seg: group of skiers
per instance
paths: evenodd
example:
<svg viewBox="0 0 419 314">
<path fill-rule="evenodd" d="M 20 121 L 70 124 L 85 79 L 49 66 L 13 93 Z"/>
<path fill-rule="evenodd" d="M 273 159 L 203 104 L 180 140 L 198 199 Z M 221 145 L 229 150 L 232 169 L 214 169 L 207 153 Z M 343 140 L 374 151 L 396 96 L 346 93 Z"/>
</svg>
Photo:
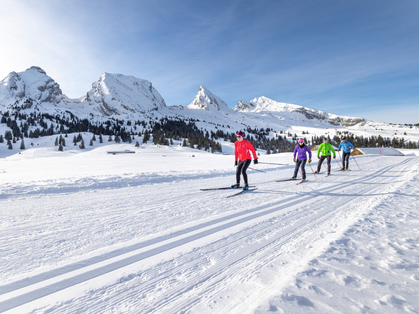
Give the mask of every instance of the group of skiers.
<svg viewBox="0 0 419 314">
<path fill-rule="evenodd" d="M 258 164 L 256 152 L 252 144 L 248 141 L 244 139 L 244 133 L 239 131 L 236 135 L 237 140 L 235 143 L 235 166 L 237 167 L 236 172 L 236 184 L 232 185 L 231 188 L 239 188 L 241 175 L 242 175 L 245 183 L 244 190 L 249 190 L 248 179 L 246 171 L 250 165 L 252 159 L 251 152 L 253 155 L 254 164 Z M 312 160 L 312 152 L 304 142 L 304 139 L 301 138 L 294 149 L 293 161 L 295 162 L 295 167 L 292 179 L 296 180 L 299 169 L 301 169 L 302 179 L 304 182 L 306 178 L 305 166 L 307 162 L 310 164 Z M 316 173 L 320 173 L 321 167 L 324 160 L 327 160 L 327 175 L 329 175 L 331 171 L 331 164 L 332 152 L 334 160 L 336 157 L 336 153 L 332 145 L 328 142 L 327 138 L 324 138 L 317 151 L 317 156 L 319 160 Z M 342 171 L 348 170 L 349 166 L 349 159 L 351 150 L 355 147 L 343 136 L 338 147 L 338 151 L 343 150 L 342 163 Z"/>
</svg>

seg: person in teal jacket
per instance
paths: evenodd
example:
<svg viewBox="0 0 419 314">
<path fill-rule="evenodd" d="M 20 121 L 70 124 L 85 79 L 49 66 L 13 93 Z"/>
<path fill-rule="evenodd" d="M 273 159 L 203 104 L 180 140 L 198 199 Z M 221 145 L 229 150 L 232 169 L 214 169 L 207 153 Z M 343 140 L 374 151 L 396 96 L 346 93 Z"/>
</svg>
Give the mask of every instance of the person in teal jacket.
<svg viewBox="0 0 419 314">
<path fill-rule="evenodd" d="M 336 158 L 336 154 L 334 149 L 332 145 L 331 144 L 327 142 L 327 138 L 324 138 L 322 144 L 320 144 L 317 154 L 317 157 L 320 159 L 318 163 L 317 170 L 315 173 L 320 173 L 321 166 L 323 161 L 327 159 L 328 172 L 326 173 L 329 175 L 331 171 L 331 156 L 333 151 L 333 156 L 334 160 Z M 320 154 L 321 152 L 321 156 L 320 158 Z"/>
<path fill-rule="evenodd" d="M 338 151 L 343 150 L 342 165 L 343 168 L 342 169 L 343 171 L 348 170 L 349 164 L 349 159 L 351 152 L 351 151 L 354 147 L 348 140 L 347 142 L 345 137 L 343 137 L 340 144 L 339 143 Z"/>
</svg>

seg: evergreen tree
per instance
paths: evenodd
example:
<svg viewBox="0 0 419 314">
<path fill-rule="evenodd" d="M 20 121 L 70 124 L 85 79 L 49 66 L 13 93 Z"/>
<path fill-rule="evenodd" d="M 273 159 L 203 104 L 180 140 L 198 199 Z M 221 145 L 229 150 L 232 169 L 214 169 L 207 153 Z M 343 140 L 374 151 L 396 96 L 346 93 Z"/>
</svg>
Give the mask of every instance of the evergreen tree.
<svg viewBox="0 0 419 314">
<path fill-rule="evenodd" d="M 82 138 L 81 143 L 79 146 L 80 149 L 85 149 L 85 144 L 83 139 Z"/>
<path fill-rule="evenodd" d="M 140 145 L 138 141 L 136 141 L 135 147 L 138 147 L 136 148 L 140 147 Z"/>
<path fill-rule="evenodd" d="M 89 146 L 93 146 L 93 140 L 92 138 L 89 144 Z"/>
<path fill-rule="evenodd" d="M 58 146 L 58 137 L 56 137 L 55 144 L 55 146 Z"/>
<path fill-rule="evenodd" d="M 101 133 L 99 136 L 99 143 L 103 143 L 103 138 Z"/>
<path fill-rule="evenodd" d="M 25 146 L 23 138 L 21 141 L 20 149 L 23 150 L 25 149 Z"/>
</svg>

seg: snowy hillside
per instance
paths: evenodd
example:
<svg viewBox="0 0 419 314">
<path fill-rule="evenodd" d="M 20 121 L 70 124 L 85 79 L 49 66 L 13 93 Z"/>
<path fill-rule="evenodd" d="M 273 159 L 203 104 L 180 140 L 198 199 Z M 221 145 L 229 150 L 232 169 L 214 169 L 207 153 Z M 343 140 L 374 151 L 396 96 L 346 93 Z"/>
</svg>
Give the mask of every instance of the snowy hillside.
<svg viewBox="0 0 419 314">
<path fill-rule="evenodd" d="M 36 138 L 35 148 L 0 159 L 0 297 L 0 313 L 190 313 L 266 314 L 271 313 L 414 313 L 419 311 L 418 236 L 419 150 L 410 150 L 411 157 L 360 156 L 350 160 L 350 172 L 337 172 L 339 159 L 332 161 L 332 176 L 314 175 L 307 165 L 308 181 L 297 186 L 294 182 L 274 182 L 291 177 L 293 170 L 291 153 L 260 156 L 260 162 L 281 163 L 285 166 L 254 164 L 248 172 L 250 182 L 257 190 L 229 198 L 236 190 L 200 191 L 200 188 L 226 187 L 235 182 L 234 156 L 215 154 L 179 146 L 180 140 L 169 146 L 146 144 L 136 148 L 133 144 L 95 143 L 83 150 L 71 145 L 61 154 L 42 142 L 49 137 Z M 130 150 L 136 153 L 113 155 L 106 152 Z M 232 143 L 226 143 L 226 152 L 232 153 Z M 93 134 L 82 134 L 88 139 Z M 315 158 L 312 167 L 318 166 Z"/>
</svg>

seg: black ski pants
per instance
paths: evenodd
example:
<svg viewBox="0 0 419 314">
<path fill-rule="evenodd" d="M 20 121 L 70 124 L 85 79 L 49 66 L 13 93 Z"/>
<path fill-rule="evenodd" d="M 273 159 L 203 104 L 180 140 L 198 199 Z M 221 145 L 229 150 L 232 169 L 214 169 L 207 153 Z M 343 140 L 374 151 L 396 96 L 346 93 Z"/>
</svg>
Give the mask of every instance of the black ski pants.
<svg viewBox="0 0 419 314">
<path fill-rule="evenodd" d="M 307 161 L 307 159 L 300 160 L 298 159 L 297 158 L 296 163 L 293 177 L 297 177 L 298 171 L 298 170 L 301 166 L 302 178 L 304 181 L 306 178 L 305 165 Z"/>
<path fill-rule="evenodd" d="M 331 171 L 331 155 L 327 156 L 321 156 L 319 162 L 318 161 L 317 171 L 320 172 L 321 166 L 324 160 L 327 159 L 328 173 L 332 172 Z"/>
<path fill-rule="evenodd" d="M 236 171 L 236 182 L 239 183 L 240 183 L 240 175 L 242 174 L 244 179 L 244 183 L 247 184 L 248 184 L 248 179 L 246 171 L 248 167 L 249 167 L 251 163 L 251 159 L 247 159 L 243 161 L 239 160 L 238 165 Z"/>
<path fill-rule="evenodd" d="M 350 152 L 348 153 L 343 152 L 342 164 L 343 169 L 346 169 L 344 170 L 348 169 L 349 165 L 349 162 Z M 346 164 L 346 168 L 345 166 Z"/>
</svg>

